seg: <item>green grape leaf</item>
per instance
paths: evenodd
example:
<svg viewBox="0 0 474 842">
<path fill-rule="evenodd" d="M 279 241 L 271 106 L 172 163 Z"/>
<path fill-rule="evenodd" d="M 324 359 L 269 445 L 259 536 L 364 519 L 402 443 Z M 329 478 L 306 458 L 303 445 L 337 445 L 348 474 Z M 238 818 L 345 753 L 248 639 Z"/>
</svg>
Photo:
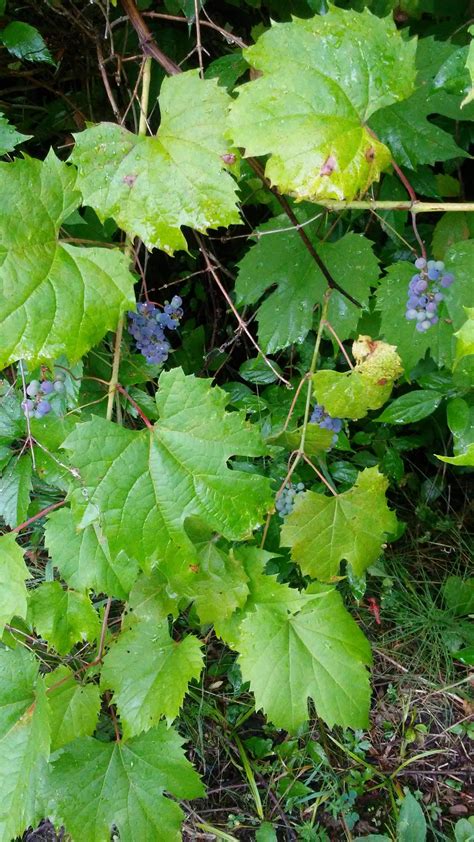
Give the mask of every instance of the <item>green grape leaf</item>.
<svg viewBox="0 0 474 842">
<path fill-rule="evenodd" d="M 34 655 L 22 647 L 12 650 L 0 649 L 0 778 L 2 782 L 2 790 L 0 802 L 0 842 L 10 842 L 20 836 L 31 825 L 35 826 L 40 817 L 36 805 L 40 784 L 40 775 L 49 752 L 50 734 L 44 683 L 38 672 L 38 663 Z"/>
<path fill-rule="evenodd" d="M 63 578 L 71 588 L 78 590 L 90 590 L 120 599 L 126 599 L 138 574 L 138 563 L 121 551 L 116 555 L 111 554 L 106 540 L 101 534 L 97 525 L 93 524 L 80 531 L 76 528 L 73 515 L 70 509 L 65 508 L 50 514 L 45 529 L 45 544 L 55 565 Z"/>
<path fill-rule="evenodd" d="M 184 375 L 180 368 L 161 374 L 156 400 L 161 418 L 152 430 L 133 431 L 97 418 L 77 426 L 64 445 L 71 454 L 71 461 L 79 470 L 88 502 L 82 525 L 87 526 L 89 521 L 98 520 L 112 553 L 125 552 L 146 567 L 157 560 L 169 575 L 182 574 L 197 558 L 196 551 L 186 532 L 185 521 L 192 516 L 199 517 L 209 529 L 219 532 L 229 540 L 238 540 L 250 535 L 272 503 L 269 480 L 254 473 L 246 473 L 227 467 L 227 461 L 234 455 L 257 457 L 267 452 L 259 433 L 246 422 L 242 413 L 224 411 L 229 396 L 206 380 Z"/>
<path fill-rule="evenodd" d="M 362 13 L 348 11 L 331 6 L 326 14 L 306 20 L 295 19 L 290 23 L 273 24 L 244 55 L 252 67 L 263 75 L 237 89 L 239 95 L 230 110 L 230 133 L 235 144 L 245 148 L 246 155 L 270 155 L 265 173 L 272 184 L 299 199 L 351 199 L 370 185 L 390 163 L 390 151 L 368 132 L 365 123 L 375 111 L 409 96 L 414 88 L 416 40 L 403 40 L 391 18 L 380 19 L 366 10 Z"/>
<path fill-rule="evenodd" d="M 51 151 L 44 162 L 29 158 L 19 159 L 12 163 L 0 163 L 0 174 L 2 181 L 2 210 L 0 224 L 0 368 L 20 358 L 35 362 L 58 358 L 63 353 L 72 361 L 77 360 L 104 336 L 107 330 L 115 328 L 121 312 L 134 305 L 133 286 L 134 280 L 128 269 L 128 258 L 117 249 L 75 246 L 58 240 L 58 233 L 62 223 L 80 203 L 80 195 L 74 187 L 75 169 L 60 162 Z"/>
<path fill-rule="evenodd" d="M 317 303 L 321 303 L 327 287 L 327 282 L 295 229 L 287 232 L 263 236 L 249 249 L 240 263 L 236 287 L 238 304 L 255 304 L 268 288 L 277 286 L 260 305 L 257 312 L 259 343 L 268 354 L 304 340 L 313 323 L 313 309 Z M 313 238 L 313 245 L 335 279 L 366 308 L 371 287 L 376 285 L 379 273 L 378 261 L 373 252 L 372 243 L 362 235 L 349 233 L 336 242 L 320 243 Z M 328 319 L 341 340 L 347 339 L 356 328 L 361 311 L 337 291 L 333 291 L 329 305 Z M 287 219 L 281 215 L 260 226 L 259 233 L 288 227 Z"/>
<path fill-rule="evenodd" d="M 29 572 L 25 564 L 22 551 L 16 542 L 14 533 L 0 535 L 0 633 L 3 632 L 4 627 L 15 615 L 25 619 L 27 607 L 27 591 L 25 582 L 29 577 Z"/>
<path fill-rule="evenodd" d="M 456 368 L 460 361 L 467 356 L 474 355 L 474 308 L 465 307 L 465 312 L 467 316 L 466 320 L 454 335 L 456 338 L 456 348 L 453 363 L 453 368 Z"/>
<path fill-rule="evenodd" d="M 319 370 L 313 376 L 313 388 L 316 399 L 333 417 L 358 419 L 365 416 L 369 410 L 379 409 L 390 396 L 394 380 L 402 373 L 402 369 L 396 347 L 379 341 L 373 341 L 369 336 L 361 336 L 353 344 L 353 354 L 357 361 L 355 368 L 346 372 L 341 372 L 330 370 Z"/>
<path fill-rule="evenodd" d="M 135 618 L 143 620 L 150 620 L 157 624 L 164 620 L 171 614 L 175 619 L 179 615 L 178 604 L 178 594 L 169 590 L 166 579 L 156 568 L 150 575 L 140 574 L 131 590 L 128 605 Z"/>
<path fill-rule="evenodd" d="M 101 706 L 99 686 L 91 683 L 81 684 L 76 680 L 73 672 L 69 667 L 62 665 L 45 676 L 45 682 L 48 689 L 48 703 L 51 732 L 51 751 L 55 751 L 65 745 L 80 737 L 91 735 L 95 730 Z"/>
<path fill-rule="evenodd" d="M 447 422 L 450 430 L 453 435 L 453 449 L 455 455 L 464 453 L 470 445 L 474 443 L 474 404 L 459 397 L 449 400 L 447 407 Z"/>
<path fill-rule="evenodd" d="M 197 69 L 163 80 L 160 97 L 161 124 L 156 137 L 141 137 L 133 134 L 121 126 L 105 122 L 75 135 L 76 145 L 71 158 L 78 168 L 78 185 L 86 205 L 92 206 L 102 221 L 110 217 L 133 238 L 137 236 L 150 248 L 157 247 L 170 254 L 179 249 L 188 249 L 181 227 L 185 225 L 200 231 L 240 222 L 236 204 L 236 183 L 226 170 L 223 157 L 229 148 L 222 132 L 230 97 L 216 80 L 201 80 Z"/>
<path fill-rule="evenodd" d="M 26 420 L 22 409 L 20 400 L 18 395 L 10 394 L 3 397 L 0 402 L 0 445 L 10 444 L 16 439 L 22 437 L 26 432 Z"/>
<path fill-rule="evenodd" d="M 55 65 L 55 63 L 47 46 L 39 31 L 33 26 L 27 23 L 16 21 L 11 21 L 0 33 L 0 40 L 11 54 L 16 57 L 23 60 L 35 62 L 44 62 Z"/>
<path fill-rule="evenodd" d="M 467 157 L 467 153 L 457 145 L 452 136 L 427 119 L 433 110 L 430 101 L 426 96 L 426 91 L 421 87 L 406 100 L 383 109 L 372 116 L 370 126 L 375 132 L 378 138 L 389 147 L 395 160 L 398 164 L 413 170 L 424 164 L 432 165 L 439 161 L 443 161 L 458 157 Z"/>
<path fill-rule="evenodd" d="M 163 795 L 165 791 L 177 798 L 192 798 L 202 796 L 204 792 L 200 779 L 182 750 L 183 739 L 173 730 L 163 724 L 128 742 L 101 742 L 90 737 L 84 737 L 76 740 L 54 756 L 49 782 L 50 804 L 49 814 L 57 826 L 64 825 L 76 842 L 109 842 L 113 826 L 117 826 L 121 842 L 135 842 L 139 840 L 165 840 L 169 842 L 180 842 L 183 813 L 178 804 Z"/>
<path fill-rule="evenodd" d="M 275 555 L 256 547 L 247 545 L 238 547 L 234 551 L 236 559 L 240 562 L 247 577 L 248 597 L 244 605 L 238 609 L 229 617 L 215 622 L 215 631 L 232 649 L 238 648 L 241 624 L 244 618 L 255 609 L 256 605 L 269 606 L 281 604 L 295 611 L 299 609 L 314 598 L 278 581 L 276 575 L 265 574 L 265 566 Z"/>
<path fill-rule="evenodd" d="M 156 725 L 163 715 L 170 721 L 178 715 L 190 680 L 199 678 L 204 663 L 200 640 L 193 635 L 188 635 L 178 642 L 170 637 L 168 623 L 166 619 L 158 624 L 152 621 L 140 621 L 119 635 L 104 659 L 101 675 L 101 688 L 113 690 L 113 698 L 119 714 L 125 737 L 133 736 Z"/>
<path fill-rule="evenodd" d="M 469 102 L 464 108 L 462 103 L 469 86 L 469 76 L 466 66 L 468 51 L 468 46 L 460 47 L 449 41 L 430 36 L 420 39 L 418 43 L 416 58 L 417 68 L 417 85 L 421 85 L 424 89 L 424 93 L 430 107 L 430 113 L 444 116 L 454 120 L 474 120 L 474 104 Z"/>
<path fill-rule="evenodd" d="M 6 524 L 13 528 L 26 520 L 28 508 L 30 503 L 30 494 L 32 486 L 32 466 L 30 454 L 26 454 L 19 458 L 15 457 L 11 460 L 0 478 L 0 515 L 4 520 Z"/>
<path fill-rule="evenodd" d="M 454 213 L 446 212 L 440 218 L 433 231 L 432 245 L 433 255 L 436 260 L 443 260 L 445 254 L 451 246 L 463 240 L 468 240 L 474 237 L 474 219 L 472 214 L 461 212 Z"/>
<path fill-rule="evenodd" d="M 3 156 L 11 151 L 19 144 L 31 138 L 32 136 L 19 133 L 9 122 L 2 112 L 0 112 L 0 156 Z"/>
<path fill-rule="evenodd" d="M 262 709 L 275 726 L 293 732 L 308 720 L 307 700 L 312 697 L 318 715 L 331 727 L 336 724 L 346 727 L 367 728 L 370 694 L 368 674 L 364 665 L 371 663 L 370 646 L 362 632 L 344 606 L 341 597 L 333 588 L 321 588 L 313 593 L 313 601 L 299 611 L 283 603 L 273 605 L 259 605 L 243 620 L 239 644 L 239 662 L 244 680 L 249 682 L 254 695 L 257 709 Z"/>
<path fill-rule="evenodd" d="M 379 556 L 387 534 L 396 532 L 397 521 L 394 513 L 388 509 L 385 496 L 389 481 L 376 467 L 366 469 L 359 474 L 354 486 L 344 493 L 330 497 L 310 491 L 297 496 L 293 511 L 285 520 L 281 537 L 282 544 L 291 547 L 292 559 L 299 564 L 303 573 L 312 577 L 327 581 L 338 575 L 341 560 L 347 560 L 356 576 L 362 576 L 365 571 Z"/>
<path fill-rule="evenodd" d="M 222 622 L 245 603 L 249 592 L 247 584 L 248 578 L 241 562 L 236 556 L 233 550 L 226 552 L 218 548 L 211 540 L 206 543 L 198 546 L 198 569 L 192 581 L 192 590 L 195 607 L 201 622 L 205 624 L 210 624 Z"/>
<path fill-rule="evenodd" d="M 459 242 L 452 246 L 443 258 L 447 269 L 456 278 L 451 287 L 443 290 L 444 299 L 439 308 L 439 322 L 424 333 L 417 332 L 414 321 L 407 321 L 405 316 L 408 286 L 410 279 L 416 271 L 413 264 L 403 261 L 390 266 L 377 291 L 377 308 L 381 314 L 381 335 L 389 342 L 394 342 L 408 376 L 419 360 L 423 359 L 428 350 L 439 367 L 451 367 L 453 359 L 453 330 L 459 329 L 465 321 L 465 307 L 472 304 L 472 267 L 474 263 L 474 239 Z"/>
<path fill-rule="evenodd" d="M 92 642 L 98 637 L 100 626 L 97 614 L 88 596 L 82 593 L 71 590 L 64 590 L 58 581 L 43 583 L 30 593 L 28 609 L 28 615 L 29 619 L 40 635 L 60 654 L 67 654 L 74 645 L 81 640 Z"/>
</svg>

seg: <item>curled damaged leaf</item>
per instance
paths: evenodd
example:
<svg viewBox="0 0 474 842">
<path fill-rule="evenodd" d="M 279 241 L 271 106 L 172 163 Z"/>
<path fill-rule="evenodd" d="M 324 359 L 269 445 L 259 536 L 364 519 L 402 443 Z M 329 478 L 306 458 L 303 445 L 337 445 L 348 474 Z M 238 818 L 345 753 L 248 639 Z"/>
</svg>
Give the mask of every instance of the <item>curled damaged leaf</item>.
<svg viewBox="0 0 474 842">
<path fill-rule="evenodd" d="M 230 135 L 234 144 L 244 148 L 247 155 L 270 155 L 265 172 L 271 183 L 299 200 L 350 199 L 366 191 L 390 163 L 391 153 L 365 125 L 372 114 L 411 95 L 414 82 L 416 40 L 403 40 L 391 18 L 380 19 L 367 10 L 360 13 L 331 6 L 326 14 L 303 20 L 294 18 L 291 23 L 275 23 L 243 54 L 251 66 L 251 81 L 237 88 L 238 98 L 230 107 Z M 384 63 L 384 74 L 380 73 L 380 60 Z"/>
<path fill-rule="evenodd" d="M 403 371 L 396 347 L 381 341 L 373 340 L 368 336 L 360 336 L 353 344 L 352 351 L 357 364 L 353 370 L 342 372 L 323 370 L 316 372 L 313 376 L 314 394 L 318 402 L 334 417 L 357 419 L 365 416 L 369 410 L 379 409 L 390 396 L 394 381 L 401 375 Z"/>
</svg>

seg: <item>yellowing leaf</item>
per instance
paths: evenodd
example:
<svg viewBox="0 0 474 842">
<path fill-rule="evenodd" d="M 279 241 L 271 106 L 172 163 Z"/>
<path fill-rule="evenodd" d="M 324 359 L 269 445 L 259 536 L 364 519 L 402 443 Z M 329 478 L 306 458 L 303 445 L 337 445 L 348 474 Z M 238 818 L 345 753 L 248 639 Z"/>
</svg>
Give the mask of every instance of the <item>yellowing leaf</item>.
<svg viewBox="0 0 474 842">
<path fill-rule="evenodd" d="M 456 347 L 453 365 L 454 369 L 463 358 L 470 355 L 474 355 L 474 308 L 465 307 L 467 318 L 464 323 L 454 335 L 456 338 Z"/>
<path fill-rule="evenodd" d="M 76 145 L 71 158 L 78 168 L 78 184 L 86 204 L 94 208 L 102 220 L 110 217 L 132 237 L 138 236 L 150 248 L 157 247 L 170 254 L 179 249 L 188 249 L 181 227 L 185 225 L 200 231 L 239 222 L 236 200 L 236 184 L 226 168 L 223 157 L 230 147 L 224 138 L 224 123 L 230 98 L 216 80 L 200 80 L 198 71 L 192 70 L 163 81 L 160 98 L 161 124 L 156 137 L 137 136 L 117 124 L 103 123 L 75 135 Z"/>
<path fill-rule="evenodd" d="M 80 203 L 80 195 L 74 188 L 76 175 L 74 169 L 59 161 L 51 151 L 44 162 L 29 158 L 18 159 L 13 163 L 0 163 L 0 178 L 2 186 L 2 205 L 0 215 L 0 368 L 21 358 L 34 362 L 55 359 L 64 353 L 71 361 L 77 360 L 117 324 L 120 314 L 134 304 L 133 287 L 134 280 L 128 269 L 128 258 L 117 249 L 78 247 L 58 240 L 58 233 L 62 223 Z"/>
<path fill-rule="evenodd" d="M 299 564 L 304 574 L 323 580 L 329 580 L 339 574 L 340 561 L 345 560 L 350 563 L 356 576 L 361 576 L 367 568 L 377 560 L 387 533 L 395 532 L 397 524 L 395 514 L 388 509 L 385 497 L 388 481 L 375 466 L 361 472 L 354 486 L 348 491 L 336 496 L 327 496 L 310 491 L 298 495 L 293 512 L 286 518 L 281 537 L 283 545 L 291 547 L 292 559 Z"/>
<path fill-rule="evenodd" d="M 246 155 L 270 155 L 265 174 L 280 190 L 301 199 L 351 199 L 357 194 L 365 191 L 390 163 L 390 151 L 368 132 L 365 124 L 370 115 L 379 109 L 405 98 L 412 92 L 415 74 L 415 40 L 407 41 L 402 38 L 390 16 L 382 20 L 366 10 L 361 14 L 331 6 L 326 14 L 306 20 L 295 19 L 290 23 L 273 24 L 244 55 L 254 69 L 260 71 L 260 77 L 240 87 L 238 99 L 231 105 L 230 134 L 235 144 L 245 149 Z"/>
<path fill-rule="evenodd" d="M 354 369 L 344 372 L 325 370 L 317 371 L 313 376 L 314 394 L 319 404 L 323 405 L 326 411 L 334 417 L 357 419 L 365 416 L 368 411 L 380 408 L 390 396 L 394 380 L 403 372 L 396 347 L 379 341 L 374 341 L 369 337 L 361 335 L 353 345 L 353 353 L 357 363 Z"/>
</svg>

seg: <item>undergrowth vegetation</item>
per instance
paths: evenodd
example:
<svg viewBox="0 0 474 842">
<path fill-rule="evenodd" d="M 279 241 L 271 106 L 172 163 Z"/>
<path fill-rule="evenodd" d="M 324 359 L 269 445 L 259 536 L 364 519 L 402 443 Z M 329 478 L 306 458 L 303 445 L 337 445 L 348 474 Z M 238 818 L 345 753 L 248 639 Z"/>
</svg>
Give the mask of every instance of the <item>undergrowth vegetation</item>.
<svg viewBox="0 0 474 842">
<path fill-rule="evenodd" d="M 474 7 L 438 0 L 100 0 L 0 0 L 0 188 L 0 842 L 67 839 L 84 842 L 202 839 L 323 842 L 342 840 L 474 841 L 472 783 L 474 612 L 470 486 L 474 464 L 474 229 L 471 149 L 474 115 Z"/>
</svg>

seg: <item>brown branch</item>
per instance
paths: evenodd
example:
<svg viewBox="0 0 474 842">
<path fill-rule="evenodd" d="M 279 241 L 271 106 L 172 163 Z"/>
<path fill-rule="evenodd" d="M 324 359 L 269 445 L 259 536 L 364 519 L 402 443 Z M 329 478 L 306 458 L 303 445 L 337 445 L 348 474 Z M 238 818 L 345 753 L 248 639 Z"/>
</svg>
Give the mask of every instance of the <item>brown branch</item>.
<svg viewBox="0 0 474 842">
<path fill-rule="evenodd" d="M 226 40 L 231 41 L 242 49 L 246 49 L 248 46 L 242 39 L 211 21 L 200 19 L 200 25 L 214 30 L 223 36 Z M 144 12 L 144 17 L 153 18 L 178 22 L 189 25 L 189 21 L 184 17 L 161 13 L 153 12 Z"/>
<path fill-rule="evenodd" d="M 122 6 L 131 24 L 138 36 L 140 46 L 144 55 L 153 57 L 163 68 L 168 75 L 176 75 L 182 72 L 180 67 L 159 48 L 155 41 L 151 32 L 135 4 L 134 0 L 121 0 Z"/>
<path fill-rule="evenodd" d="M 362 309 L 362 305 L 334 279 L 326 265 L 317 252 L 308 236 L 285 197 L 275 188 L 269 182 L 260 163 L 255 158 L 245 158 L 250 166 L 271 192 L 279 203 L 297 231 L 306 248 L 325 278 L 330 289 L 335 289 L 357 307 Z"/>
<path fill-rule="evenodd" d="M 46 507 L 36 514 L 24 522 L 13 528 L 11 531 L 12 532 L 16 533 L 21 531 L 42 517 L 58 508 L 64 506 L 66 501 L 62 500 Z"/>
</svg>

